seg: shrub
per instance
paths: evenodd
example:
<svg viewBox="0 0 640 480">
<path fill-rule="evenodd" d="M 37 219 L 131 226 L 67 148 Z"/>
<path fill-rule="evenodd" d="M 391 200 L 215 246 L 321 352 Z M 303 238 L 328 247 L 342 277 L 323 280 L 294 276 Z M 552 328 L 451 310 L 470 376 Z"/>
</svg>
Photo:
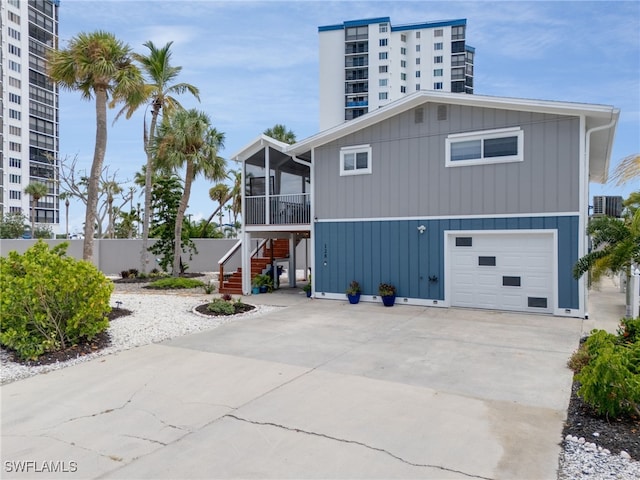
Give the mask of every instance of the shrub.
<svg viewBox="0 0 640 480">
<path fill-rule="evenodd" d="M 223 315 L 232 315 L 236 313 L 235 305 L 221 298 L 212 300 L 212 302 L 208 304 L 207 309 L 211 312 Z"/>
<path fill-rule="evenodd" d="M 204 290 L 206 294 L 211 294 L 215 292 L 216 288 L 214 284 L 215 283 L 210 282 L 205 284 L 204 285 Z"/>
<path fill-rule="evenodd" d="M 617 333 L 621 340 L 622 341 L 630 343 L 636 343 L 640 342 L 640 317 L 634 319 L 622 319 L 619 327 Z"/>
<path fill-rule="evenodd" d="M 67 242 L 50 249 L 45 242 L 39 241 L 22 255 L 14 251 L 4 258 L 0 258 L 0 284 L 2 288 L 2 297 L 0 301 L 0 344 L 13 349 L 21 359 L 35 359 L 44 353 L 61 350 L 85 340 L 90 340 L 108 328 L 109 300 L 114 286 L 92 263 L 76 260 L 66 256 Z"/>
<path fill-rule="evenodd" d="M 154 281 L 148 285 L 147 285 L 142 288 L 155 289 L 188 289 L 193 288 L 204 287 L 204 283 L 202 281 L 194 279 L 177 277 L 171 277 L 167 278 L 162 278 Z"/>
<path fill-rule="evenodd" d="M 573 353 L 568 362 L 567 365 L 575 374 L 579 373 L 589 362 L 592 358 L 587 349 L 586 345 L 583 342 L 578 349 Z"/>
<path fill-rule="evenodd" d="M 585 349 L 590 357 L 589 361 L 575 377 L 581 384 L 578 394 L 601 415 L 612 417 L 617 417 L 634 412 L 640 416 L 640 342 L 631 343 L 623 341 L 621 338 L 602 330 L 594 331 L 584 344 Z"/>
</svg>

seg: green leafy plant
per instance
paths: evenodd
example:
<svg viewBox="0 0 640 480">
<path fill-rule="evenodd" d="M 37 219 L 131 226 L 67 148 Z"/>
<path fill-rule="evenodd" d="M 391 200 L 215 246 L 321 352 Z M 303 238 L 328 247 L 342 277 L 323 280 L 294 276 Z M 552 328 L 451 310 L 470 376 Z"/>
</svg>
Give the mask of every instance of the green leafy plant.
<svg viewBox="0 0 640 480">
<path fill-rule="evenodd" d="M 144 286 L 143 288 L 152 289 L 189 289 L 193 288 L 204 287 L 205 284 L 201 281 L 196 279 L 177 277 L 170 277 L 166 278 L 162 278 L 154 281 L 149 284 Z"/>
<path fill-rule="evenodd" d="M 633 413 L 640 416 L 640 341 L 637 337 L 632 341 L 628 340 L 632 335 L 627 333 L 627 328 L 633 329 L 637 325 L 636 320 L 622 321 L 618 336 L 609 333 L 603 330 L 593 331 L 581 348 L 585 350 L 580 354 L 586 357 L 586 364 L 580 369 L 575 378 L 581 385 L 578 394 L 585 402 L 593 407 L 599 414 L 614 418 Z"/>
<path fill-rule="evenodd" d="M 378 294 L 381 296 L 391 296 L 396 295 L 396 288 L 394 285 L 385 283 L 380 283 L 378 289 Z"/>
<path fill-rule="evenodd" d="M 203 285 L 205 286 L 203 287 L 206 294 L 211 294 L 215 292 L 216 288 L 214 284 L 215 283 L 209 282 Z"/>
<path fill-rule="evenodd" d="M 252 281 L 252 286 L 257 287 L 259 287 L 266 286 L 268 291 L 271 292 L 273 289 L 273 282 L 272 277 L 266 274 L 257 274 Z"/>
<path fill-rule="evenodd" d="M 348 295 L 356 295 L 360 293 L 361 293 L 361 288 L 358 282 L 354 280 L 349 284 L 349 286 L 346 291 L 347 296 Z"/>
<path fill-rule="evenodd" d="M 207 309 L 211 312 L 216 313 L 222 315 L 232 315 L 236 313 L 236 310 L 234 304 L 221 298 L 213 299 L 212 302 L 208 304 Z"/>
<path fill-rule="evenodd" d="M 65 256 L 68 243 L 63 243 L 51 249 L 43 241 L 39 241 L 21 255 L 14 251 L 6 257 L 0 258 L 0 284 L 3 288 L 0 303 L 0 344 L 14 350 L 19 357 L 26 360 L 35 359 L 45 353 L 61 350 L 85 340 L 90 340 L 108 328 L 107 316 L 111 309 L 109 302 L 114 285 L 92 264 Z"/>
<path fill-rule="evenodd" d="M 634 319 L 622 319 L 619 327 L 617 331 L 618 335 L 622 341 L 630 343 L 636 343 L 640 342 L 640 317 Z"/>
</svg>

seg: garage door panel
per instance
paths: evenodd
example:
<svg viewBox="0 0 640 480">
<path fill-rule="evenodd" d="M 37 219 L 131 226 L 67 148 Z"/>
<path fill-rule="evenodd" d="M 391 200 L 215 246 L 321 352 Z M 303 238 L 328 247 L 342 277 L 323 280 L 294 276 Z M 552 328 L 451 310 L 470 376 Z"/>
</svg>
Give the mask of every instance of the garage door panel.
<svg viewBox="0 0 640 480">
<path fill-rule="evenodd" d="M 471 233 L 465 232 L 464 235 L 449 235 L 448 251 L 451 280 L 451 305 L 461 306 L 522 311 L 553 312 L 553 305 L 554 239 L 554 235 L 547 233 L 491 233 L 487 232 Z M 456 247 L 455 236 L 471 237 L 471 246 Z"/>
</svg>

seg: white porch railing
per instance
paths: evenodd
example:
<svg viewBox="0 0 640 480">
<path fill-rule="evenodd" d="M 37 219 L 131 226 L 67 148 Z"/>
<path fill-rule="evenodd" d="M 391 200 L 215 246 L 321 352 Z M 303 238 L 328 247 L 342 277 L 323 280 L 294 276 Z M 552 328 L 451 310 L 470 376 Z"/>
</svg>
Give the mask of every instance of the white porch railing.
<svg viewBox="0 0 640 480">
<path fill-rule="evenodd" d="M 245 225 L 279 225 L 310 224 L 310 194 L 288 194 L 286 195 L 273 195 L 269 196 L 269 218 L 267 223 L 266 204 L 266 196 L 249 196 L 245 197 Z"/>
</svg>

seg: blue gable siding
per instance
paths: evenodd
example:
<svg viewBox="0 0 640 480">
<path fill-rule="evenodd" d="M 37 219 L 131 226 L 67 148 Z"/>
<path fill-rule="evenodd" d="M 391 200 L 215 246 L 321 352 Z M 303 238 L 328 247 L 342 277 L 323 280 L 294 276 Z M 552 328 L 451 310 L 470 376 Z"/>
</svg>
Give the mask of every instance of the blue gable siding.
<svg viewBox="0 0 640 480">
<path fill-rule="evenodd" d="M 550 229 L 557 230 L 558 252 L 558 308 L 579 309 L 578 282 L 572 277 L 572 268 L 578 258 L 578 216 L 513 217 L 454 219 L 322 222 L 315 224 L 315 245 L 316 265 L 313 273 L 316 292 L 343 293 L 350 281 L 356 280 L 361 284 L 364 295 L 376 295 L 379 282 L 393 283 L 397 288 L 400 297 L 443 300 L 445 295 L 444 246 L 444 231 L 449 230 L 495 230 Z M 418 234 L 420 224 L 426 227 L 424 234 Z"/>
</svg>

